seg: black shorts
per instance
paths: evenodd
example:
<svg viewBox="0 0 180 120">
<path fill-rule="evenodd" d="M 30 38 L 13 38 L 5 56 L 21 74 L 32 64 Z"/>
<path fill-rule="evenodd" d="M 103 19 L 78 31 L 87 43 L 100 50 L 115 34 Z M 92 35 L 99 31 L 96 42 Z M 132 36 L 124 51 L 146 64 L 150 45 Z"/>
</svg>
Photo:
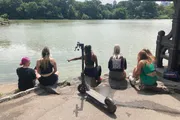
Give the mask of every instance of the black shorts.
<svg viewBox="0 0 180 120">
<path fill-rule="evenodd" d="M 86 75 L 90 77 L 95 77 L 97 80 L 101 75 L 101 66 L 96 66 L 98 67 L 90 68 L 85 68 L 84 72 L 85 74 Z"/>
<path fill-rule="evenodd" d="M 33 88 L 35 85 L 35 80 L 31 81 L 33 82 L 20 83 L 18 83 L 18 87 L 20 91 L 24 91 L 28 89 Z"/>
<path fill-rule="evenodd" d="M 42 77 L 42 76 L 38 79 L 40 83 L 41 84 L 45 86 L 54 85 L 56 82 L 57 84 L 58 79 L 58 75 L 54 74 L 51 75 L 47 77 Z"/>
</svg>

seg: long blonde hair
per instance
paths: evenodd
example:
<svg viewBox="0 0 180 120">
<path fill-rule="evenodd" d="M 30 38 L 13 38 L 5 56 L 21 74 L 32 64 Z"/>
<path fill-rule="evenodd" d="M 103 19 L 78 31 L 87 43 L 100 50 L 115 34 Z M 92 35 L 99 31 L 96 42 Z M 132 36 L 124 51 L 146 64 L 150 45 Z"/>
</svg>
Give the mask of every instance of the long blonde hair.
<svg viewBox="0 0 180 120">
<path fill-rule="evenodd" d="M 46 67 L 47 69 L 49 64 L 50 59 L 49 55 L 50 57 L 50 51 L 48 47 L 44 47 L 42 51 L 42 58 L 43 58 L 40 63 L 40 65 L 45 71 Z"/>
<path fill-rule="evenodd" d="M 119 44 L 115 44 L 114 48 L 113 57 L 113 58 L 117 59 L 115 58 L 120 58 L 121 54 L 120 53 L 120 48 Z"/>
<path fill-rule="evenodd" d="M 148 56 L 152 59 L 153 63 L 156 59 L 155 56 L 151 53 L 149 49 L 145 49 L 144 47 L 143 51 L 144 51 L 148 54 L 146 55 L 150 55 Z"/>
<path fill-rule="evenodd" d="M 147 60 L 150 64 L 152 61 L 152 60 L 148 54 L 143 50 L 141 50 L 138 54 L 138 62 L 142 60 Z"/>
</svg>

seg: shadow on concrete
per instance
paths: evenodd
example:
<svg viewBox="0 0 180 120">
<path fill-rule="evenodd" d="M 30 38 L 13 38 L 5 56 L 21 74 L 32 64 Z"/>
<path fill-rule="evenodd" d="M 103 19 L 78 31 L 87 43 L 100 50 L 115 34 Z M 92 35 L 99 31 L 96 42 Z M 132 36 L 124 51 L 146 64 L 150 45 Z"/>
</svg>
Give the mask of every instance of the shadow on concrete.
<svg viewBox="0 0 180 120">
<path fill-rule="evenodd" d="M 105 108 L 102 104 L 101 105 L 98 101 L 87 98 L 86 100 L 90 103 L 95 107 L 99 109 L 100 111 L 104 113 L 112 119 L 116 119 L 118 117 L 114 114 L 110 114 L 107 109 L 108 108 Z"/>
<path fill-rule="evenodd" d="M 137 92 L 138 94 L 149 95 L 163 94 L 172 94 L 171 91 L 170 91 L 166 89 L 159 88 L 154 90 L 155 89 L 150 89 L 148 88 L 141 90 L 137 87 L 139 86 L 133 86 L 133 87 Z"/>
<path fill-rule="evenodd" d="M 71 85 L 70 83 L 65 81 L 66 82 L 60 83 L 58 83 L 51 86 L 45 86 L 38 84 L 39 89 L 36 91 L 34 92 L 38 95 L 46 95 L 53 94 L 60 95 L 61 93 L 61 88 L 68 86 L 72 86 Z"/>
<path fill-rule="evenodd" d="M 175 86 L 177 85 L 173 85 L 169 84 L 170 85 L 166 84 L 164 86 L 168 88 L 166 89 L 168 89 L 173 93 L 171 94 L 170 95 L 179 101 L 180 101 L 180 89 L 179 85 Z M 177 82 L 176 84 L 180 84 L 180 83 Z"/>
<path fill-rule="evenodd" d="M 126 90 L 128 88 L 128 84 L 127 80 L 121 80 L 117 81 L 119 80 L 114 80 L 109 78 L 108 80 L 109 82 L 110 87 L 113 89 L 118 90 Z"/>
<path fill-rule="evenodd" d="M 179 101 L 180 101 L 180 93 L 176 94 L 177 93 L 171 95 L 171 96 Z M 179 91 L 178 90 L 178 92 L 179 92 Z"/>
<path fill-rule="evenodd" d="M 46 96 L 51 94 L 47 92 L 43 89 L 41 88 L 40 88 L 35 90 L 34 89 L 34 93 L 40 96 Z"/>
<path fill-rule="evenodd" d="M 114 96 L 114 94 L 116 90 L 112 89 L 108 83 L 104 84 L 100 84 L 98 87 L 94 88 L 95 91 L 106 97 L 113 98 Z"/>
<path fill-rule="evenodd" d="M 165 67 L 161 68 L 156 69 L 158 75 L 158 79 L 162 84 L 163 82 L 163 85 L 169 89 L 169 90 L 173 92 L 174 93 L 170 95 L 179 101 L 180 101 L 180 81 L 176 81 L 170 80 L 163 78 L 163 74 L 165 69 L 168 69 Z"/>
<path fill-rule="evenodd" d="M 152 101 L 146 100 L 138 100 L 136 101 L 124 102 L 114 101 L 117 103 L 115 104 L 122 107 L 135 108 L 142 109 L 155 110 L 153 111 L 159 112 L 173 116 L 180 116 L 180 111 L 176 109 L 168 107 L 168 106 L 163 105 L 156 103 Z"/>
<path fill-rule="evenodd" d="M 79 111 L 83 111 L 84 104 L 85 96 L 83 95 L 77 94 L 82 97 L 81 98 L 80 108 L 77 103 L 75 109 L 73 112 L 73 114 L 74 112 L 77 118 L 78 116 Z"/>
<path fill-rule="evenodd" d="M 145 85 L 143 89 L 140 89 L 140 83 L 139 83 L 135 85 L 133 85 L 130 81 L 128 82 L 131 87 L 134 88 L 134 89 L 138 94 L 149 95 L 164 94 L 170 94 L 174 93 L 174 92 L 167 88 L 165 88 L 161 86 L 158 85 L 158 87 L 153 86 L 155 87 L 146 86 Z"/>
</svg>

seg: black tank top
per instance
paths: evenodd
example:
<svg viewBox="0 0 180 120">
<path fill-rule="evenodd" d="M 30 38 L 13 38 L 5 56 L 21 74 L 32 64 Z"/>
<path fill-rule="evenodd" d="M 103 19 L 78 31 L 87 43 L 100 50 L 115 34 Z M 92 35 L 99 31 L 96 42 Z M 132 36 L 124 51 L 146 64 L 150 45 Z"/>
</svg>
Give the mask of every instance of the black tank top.
<svg viewBox="0 0 180 120">
<path fill-rule="evenodd" d="M 53 67 L 54 67 L 49 60 L 48 65 L 48 66 L 45 70 L 40 64 L 40 68 L 41 74 L 47 74 L 52 72 L 53 71 Z"/>
<path fill-rule="evenodd" d="M 85 58 L 85 65 L 88 66 L 94 66 L 94 61 L 92 59 L 94 57 L 92 53 L 91 58 L 91 59 L 88 59 L 86 55 Z"/>
</svg>

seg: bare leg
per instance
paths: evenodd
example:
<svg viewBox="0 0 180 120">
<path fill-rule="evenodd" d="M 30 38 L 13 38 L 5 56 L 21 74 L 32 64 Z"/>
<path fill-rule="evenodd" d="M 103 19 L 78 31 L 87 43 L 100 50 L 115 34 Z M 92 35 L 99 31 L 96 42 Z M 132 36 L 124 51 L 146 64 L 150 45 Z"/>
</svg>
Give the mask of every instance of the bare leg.
<svg viewBox="0 0 180 120">
<path fill-rule="evenodd" d="M 135 71 L 136 73 L 137 67 L 135 67 L 133 71 L 133 75 L 134 79 L 136 76 Z"/>
</svg>

